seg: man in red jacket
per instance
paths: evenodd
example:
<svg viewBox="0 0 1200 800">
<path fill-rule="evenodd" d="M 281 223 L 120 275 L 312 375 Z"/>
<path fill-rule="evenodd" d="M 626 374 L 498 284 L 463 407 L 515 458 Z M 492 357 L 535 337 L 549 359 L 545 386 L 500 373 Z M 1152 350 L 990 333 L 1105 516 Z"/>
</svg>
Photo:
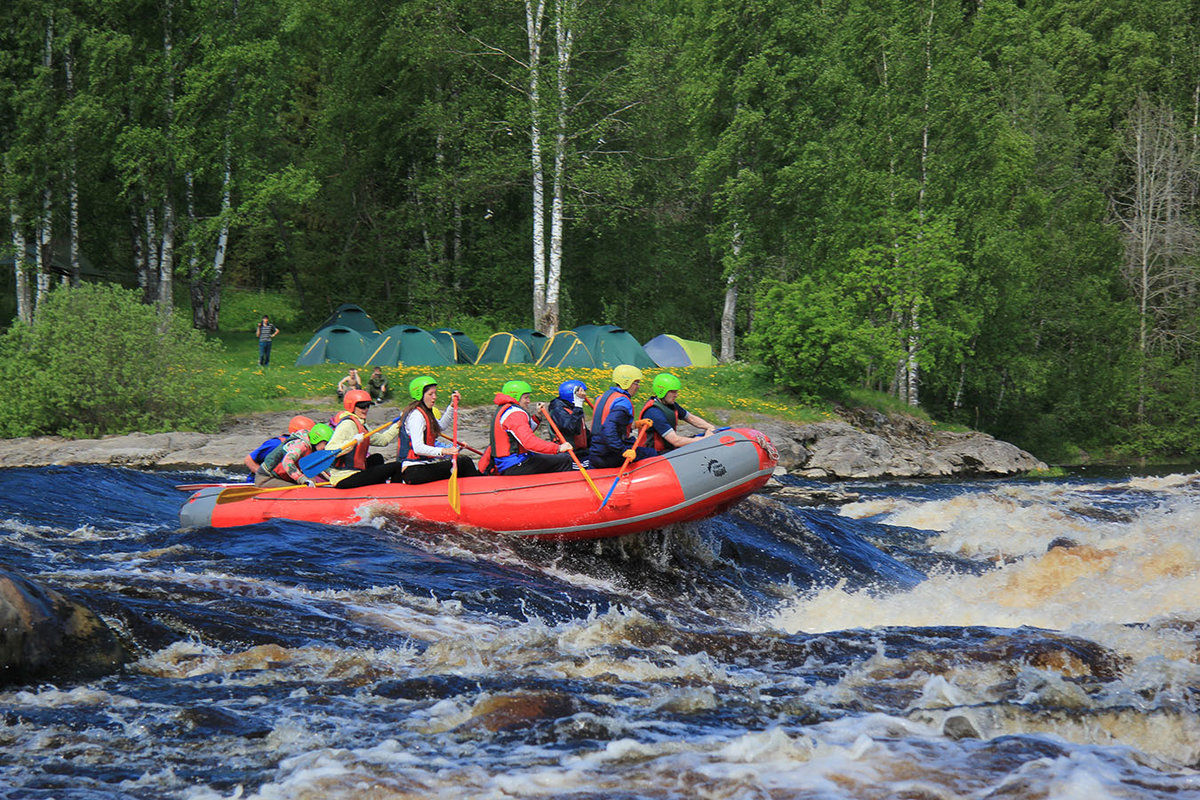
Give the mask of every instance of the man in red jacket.
<svg viewBox="0 0 1200 800">
<path fill-rule="evenodd" d="M 570 443 L 554 444 L 535 435 L 534 430 L 538 423 L 537 417 L 545 414 L 545 405 L 539 404 L 534 415 L 530 414 L 532 389 L 525 381 L 513 380 L 505 383 L 501 392 L 495 395 L 494 402 L 497 407 L 493 419 L 490 435 L 491 466 L 495 473 L 506 475 L 520 475 L 571 470 L 574 462 L 567 451 L 571 449 Z"/>
</svg>

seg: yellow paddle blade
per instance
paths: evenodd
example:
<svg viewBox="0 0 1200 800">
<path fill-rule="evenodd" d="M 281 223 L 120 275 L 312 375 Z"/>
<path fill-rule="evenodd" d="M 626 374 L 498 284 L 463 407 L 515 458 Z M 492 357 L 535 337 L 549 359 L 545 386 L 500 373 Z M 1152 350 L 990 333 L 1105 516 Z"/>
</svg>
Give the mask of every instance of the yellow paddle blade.
<svg viewBox="0 0 1200 800">
<path fill-rule="evenodd" d="M 461 505 L 460 492 L 458 484 L 457 463 L 457 457 L 455 459 L 449 481 L 448 494 L 448 500 L 450 505 L 457 515 L 461 513 Z"/>
<path fill-rule="evenodd" d="M 223 490 L 217 495 L 216 504 L 223 504 L 253 497 L 259 494 L 289 490 L 299 488 L 304 488 L 305 484 L 296 484 L 289 486 L 262 488 L 251 485 L 243 487 L 235 487 Z M 321 482 L 314 486 L 328 486 L 329 482 Z"/>
</svg>

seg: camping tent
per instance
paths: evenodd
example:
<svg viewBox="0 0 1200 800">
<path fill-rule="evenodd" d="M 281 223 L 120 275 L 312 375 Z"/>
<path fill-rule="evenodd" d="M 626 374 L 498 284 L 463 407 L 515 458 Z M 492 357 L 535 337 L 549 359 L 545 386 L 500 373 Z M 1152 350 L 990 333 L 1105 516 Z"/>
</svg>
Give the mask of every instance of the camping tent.
<svg viewBox="0 0 1200 800">
<path fill-rule="evenodd" d="M 418 365 L 448 366 L 454 363 L 431 333 L 415 326 L 398 325 L 391 327 L 375 336 L 368 344 L 368 353 L 363 363 L 382 366 Z"/>
<path fill-rule="evenodd" d="M 512 330 L 511 333 L 525 343 L 529 349 L 532 356 L 532 361 L 537 361 L 549 340 L 546 335 L 533 329 L 525 328 Z"/>
<path fill-rule="evenodd" d="M 471 338 L 461 331 L 447 328 L 440 328 L 431 332 L 446 353 L 458 364 L 473 364 L 478 356 L 479 350 L 478 346 Z"/>
<path fill-rule="evenodd" d="M 713 355 L 712 348 L 709 344 L 685 339 L 669 334 L 661 334 L 645 343 L 644 350 L 659 367 L 716 366 L 717 362 Z"/>
<path fill-rule="evenodd" d="M 483 345 L 475 362 L 477 364 L 502 363 L 534 363 L 536 359 L 532 355 L 529 347 L 519 338 L 512 333 L 506 332 L 499 332 L 491 336 Z"/>
<path fill-rule="evenodd" d="M 595 367 L 607 368 L 622 364 L 629 364 L 641 368 L 651 368 L 655 366 L 654 362 L 633 336 L 623 329 L 610 324 L 602 325 L 584 325 L 574 328 L 575 332 L 591 354 Z"/>
<path fill-rule="evenodd" d="M 537 361 L 538 366 L 553 368 L 592 368 L 596 366 L 590 351 L 575 332 L 570 330 L 563 330 L 554 334 L 546 345 Z"/>
<path fill-rule="evenodd" d="M 331 362 L 358 364 L 365 364 L 368 352 L 362 333 L 348 327 L 336 325 L 321 328 L 309 341 L 295 362 L 295 366 L 305 366 Z"/>
<path fill-rule="evenodd" d="M 334 313 L 321 324 L 318 328 L 325 328 L 335 326 L 341 326 L 354 329 L 366 336 L 379 333 L 380 328 L 363 308 L 353 304 L 343 304 L 336 309 Z"/>
</svg>

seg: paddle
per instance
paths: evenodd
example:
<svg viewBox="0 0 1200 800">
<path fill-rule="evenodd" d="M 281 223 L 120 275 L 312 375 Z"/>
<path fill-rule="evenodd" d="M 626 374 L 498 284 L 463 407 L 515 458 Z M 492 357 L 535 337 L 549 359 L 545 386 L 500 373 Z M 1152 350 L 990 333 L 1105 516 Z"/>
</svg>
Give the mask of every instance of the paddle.
<svg viewBox="0 0 1200 800">
<path fill-rule="evenodd" d="M 190 484 L 178 484 L 174 486 L 174 489 L 182 491 L 194 492 L 202 489 L 229 486 L 235 486 L 238 484 L 222 483 L 192 483 Z"/>
<path fill-rule="evenodd" d="M 287 490 L 306 487 L 306 483 L 279 487 L 262 488 L 255 486 L 236 487 L 223 490 L 218 495 L 216 499 L 217 504 L 233 502 L 264 493 Z M 328 482 L 314 484 L 314 486 L 329 486 Z"/>
<path fill-rule="evenodd" d="M 353 440 L 338 450 L 330 450 L 326 449 L 315 451 L 301 458 L 298 465 L 302 473 L 309 477 L 321 474 L 331 467 L 338 457 L 357 447 L 358 442 Z M 368 439 L 375 434 L 400 421 L 401 417 L 396 418 L 379 426 L 364 434 L 363 438 Z"/>
<path fill-rule="evenodd" d="M 467 450 L 476 454 L 482 456 L 483 452 L 460 441 L 456 443 L 461 447 L 467 449 Z M 443 432 L 439 432 L 439 435 L 449 441 L 453 441 L 455 440 L 448 436 Z"/>
<path fill-rule="evenodd" d="M 633 458 L 626 458 L 623 463 L 612 485 L 605 496 L 600 507 L 601 510 L 606 506 L 610 499 L 625 470 L 631 462 Z M 652 424 L 650 420 L 644 419 L 636 422 L 640 430 L 630 449 L 635 451 L 642 442 L 647 430 L 649 430 Z"/>
<path fill-rule="evenodd" d="M 457 515 L 461 513 L 461 502 L 458 483 L 458 455 L 454 453 L 448 489 L 448 502 Z M 458 423 L 458 396 L 454 395 L 452 401 L 453 422 L 452 426 L 453 436 L 452 441 L 456 448 L 458 447 L 457 435 Z"/>
<path fill-rule="evenodd" d="M 598 499 L 604 499 L 573 449 L 568 450 L 572 459 L 579 468 L 583 476 L 586 480 L 588 484 L 595 493 Z M 567 441 L 556 425 L 549 413 L 547 415 L 547 421 L 555 434 L 564 444 Z"/>
</svg>

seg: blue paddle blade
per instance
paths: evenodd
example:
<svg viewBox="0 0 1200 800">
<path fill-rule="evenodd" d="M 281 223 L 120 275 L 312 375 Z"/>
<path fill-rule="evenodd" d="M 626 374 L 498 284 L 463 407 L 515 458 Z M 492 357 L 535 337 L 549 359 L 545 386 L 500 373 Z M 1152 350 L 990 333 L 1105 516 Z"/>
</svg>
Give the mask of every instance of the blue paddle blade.
<svg viewBox="0 0 1200 800">
<path fill-rule="evenodd" d="M 302 473 L 311 478 L 325 471 L 331 467 L 342 451 L 338 450 L 318 450 L 301 458 L 298 465 Z"/>
</svg>

